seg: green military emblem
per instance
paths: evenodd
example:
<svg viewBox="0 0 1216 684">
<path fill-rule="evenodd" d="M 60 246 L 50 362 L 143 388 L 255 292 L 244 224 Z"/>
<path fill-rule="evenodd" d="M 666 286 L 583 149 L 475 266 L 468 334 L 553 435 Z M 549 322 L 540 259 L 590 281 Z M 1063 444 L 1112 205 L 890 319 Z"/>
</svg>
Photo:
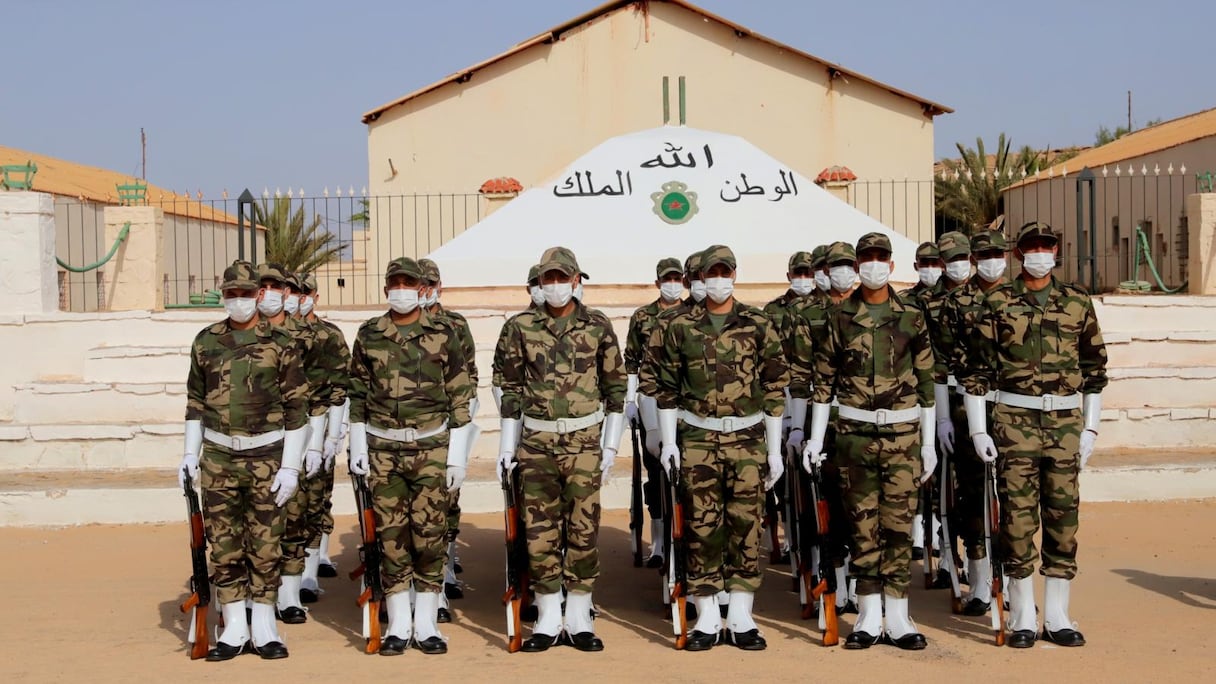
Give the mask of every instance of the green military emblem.
<svg viewBox="0 0 1216 684">
<path fill-rule="evenodd" d="M 670 224 L 681 224 L 686 222 L 698 212 L 697 199 L 697 193 L 688 191 L 686 184 L 676 181 L 672 181 L 662 185 L 662 191 L 650 194 L 651 198 L 654 202 L 653 210 L 661 219 Z"/>
</svg>

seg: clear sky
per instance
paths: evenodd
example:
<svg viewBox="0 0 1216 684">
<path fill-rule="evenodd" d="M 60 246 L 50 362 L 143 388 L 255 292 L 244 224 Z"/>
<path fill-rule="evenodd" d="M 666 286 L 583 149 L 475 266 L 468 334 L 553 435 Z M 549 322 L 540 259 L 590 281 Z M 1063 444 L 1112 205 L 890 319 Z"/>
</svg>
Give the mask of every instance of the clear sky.
<svg viewBox="0 0 1216 684">
<path fill-rule="evenodd" d="M 336 185 L 360 187 L 366 183 L 366 131 L 360 113 L 487 57 L 601 3 L 597 0 L 365 0 L 361 2 L 184 0 L 0 0 L 0 143 L 136 175 L 140 164 L 139 128 L 148 131 L 148 180 L 177 191 L 201 189 L 209 199 L 224 190 L 302 187 L 311 195 Z M 1216 105 L 1211 28 L 1216 25 L 1216 3 L 1197 0 L 1052 0 L 911 2 L 903 0 L 700 0 L 699 5 L 766 35 L 957 110 L 936 120 L 936 155 L 951 155 L 956 141 L 994 140 L 1004 130 L 1016 145 L 1055 146 L 1091 143 L 1098 126 L 1126 123 L 1126 91 L 1133 90 L 1133 124 L 1180 116 Z"/>
</svg>

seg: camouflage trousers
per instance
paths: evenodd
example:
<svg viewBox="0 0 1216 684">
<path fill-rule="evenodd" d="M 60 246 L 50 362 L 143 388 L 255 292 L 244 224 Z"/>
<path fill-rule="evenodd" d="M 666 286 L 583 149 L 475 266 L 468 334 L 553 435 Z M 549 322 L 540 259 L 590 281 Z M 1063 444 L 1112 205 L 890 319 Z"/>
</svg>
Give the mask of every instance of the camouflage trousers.
<svg viewBox="0 0 1216 684">
<path fill-rule="evenodd" d="M 378 535 L 383 551 L 382 572 L 386 595 L 408 590 L 412 582 L 418 592 L 437 592 L 443 588 L 443 568 L 446 561 L 446 522 L 449 496 L 446 485 L 447 447 L 421 448 L 407 448 L 403 444 L 371 437 L 367 482 L 372 493 Z"/>
<path fill-rule="evenodd" d="M 332 533 L 334 526 L 332 511 L 332 495 L 334 483 L 334 470 L 322 468 L 319 472 L 305 481 L 301 486 L 307 490 L 307 525 L 309 537 L 307 548 L 312 549 L 319 549 L 322 535 Z"/>
<path fill-rule="evenodd" d="M 600 498 L 600 463 L 599 426 L 564 435 L 525 430 L 518 454 L 518 469 L 522 492 L 522 512 L 533 591 L 540 594 L 557 593 L 563 586 L 570 591 L 591 592 L 600 573 L 598 538 L 601 513 Z"/>
<path fill-rule="evenodd" d="M 448 511 L 446 518 L 446 527 L 445 540 L 450 542 L 456 539 L 459 532 L 461 512 L 459 503 L 460 499 L 460 490 L 449 492 Z"/>
<path fill-rule="evenodd" d="M 997 405 L 993 411 L 992 434 L 998 453 L 998 487 L 1001 510 L 1000 542 L 1007 575 L 1016 579 L 1031 576 L 1038 553 L 1034 537 L 1042 526 L 1042 575 L 1072 580 L 1076 573 L 1077 534 L 1079 519 L 1079 448 L 1082 420 L 1080 410 L 1048 412 Z"/>
<path fill-rule="evenodd" d="M 645 449 L 646 433 L 644 426 L 638 425 L 638 442 L 641 449 L 642 466 L 645 473 L 646 480 L 643 484 L 643 497 L 650 519 L 662 519 L 664 514 L 663 509 L 665 495 L 662 491 L 664 484 L 662 467 L 658 458 Z"/>
<path fill-rule="evenodd" d="M 767 470 L 764 430 L 761 425 L 733 433 L 720 433 L 684 426 L 681 435 L 681 476 L 684 480 L 688 578 L 691 594 L 698 596 L 712 595 L 724 590 L 738 589 L 755 593 L 761 584 L 760 553 L 765 497 L 763 477 Z"/>
<path fill-rule="evenodd" d="M 308 511 L 310 497 L 309 486 L 310 481 L 301 470 L 299 487 L 297 491 L 284 507 L 286 520 L 282 544 L 283 551 L 280 572 L 284 575 L 303 575 L 307 548 L 310 538 Z"/>
<path fill-rule="evenodd" d="M 212 571 L 211 581 L 215 585 L 217 602 L 224 604 L 251 598 L 258 603 L 276 604 L 285 521 L 284 511 L 276 506 L 270 489 L 281 462 L 281 443 L 236 456 L 226 449 L 205 441 L 200 465 L 200 482 L 206 534 L 210 548 Z"/>
<path fill-rule="evenodd" d="M 904 433 L 878 432 L 868 429 L 838 432 L 836 457 L 841 473 L 845 504 L 852 534 L 850 574 L 857 579 L 857 595 L 883 593 L 898 598 L 907 598 L 911 575 L 911 530 L 919 499 L 918 488 L 922 467 L 919 451 L 920 439 L 918 430 L 914 428 Z"/>
<path fill-rule="evenodd" d="M 953 535 L 962 539 L 967 558 L 979 560 L 986 557 L 984 541 L 984 484 L 985 468 L 983 462 L 976 453 L 971 438 L 961 395 L 952 391 L 950 396 L 951 414 L 955 435 L 953 454 L 946 458 L 953 473 L 954 493 L 953 507 L 950 511 L 950 530 Z"/>
</svg>

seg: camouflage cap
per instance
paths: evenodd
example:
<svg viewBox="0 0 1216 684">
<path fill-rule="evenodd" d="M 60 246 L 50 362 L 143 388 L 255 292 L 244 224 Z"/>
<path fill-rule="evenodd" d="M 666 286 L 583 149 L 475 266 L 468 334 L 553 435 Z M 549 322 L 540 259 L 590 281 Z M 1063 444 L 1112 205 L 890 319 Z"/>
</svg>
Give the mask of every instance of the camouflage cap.
<svg viewBox="0 0 1216 684">
<path fill-rule="evenodd" d="M 889 238 L 884 234 L 877 232 L 872 232 L 864 235 L 859 239 L 855 249 L 858 254 L 866 250 L 882 250 L 889 254 L 893 251 Z"/>
<path fill-rule="evenodd" d="M 1008 251 L 1007 241 L 1003 232 L 996 230 L 981 231 L 973 237 L 971 241 L 971 249 L 972 253 L 976 253 L 995 250 Z"/>
<path fill-rule="evenodd" d="M 792 272 L 799 268 L 814 268 L 813 264 L 814 262 L 812 254 L 806 251 L 796 251 L 790 258 L 788 262 L 788 271 Z"/>
<path fill-rule="evenodd" d="M 541 274 L 551 270 L 557 270 L 569 276 L 579 274 L 584 279 L 589 279 L 588 275 L 582 271 L 573 252 L 567 248 L 558 246 L 547 249 L 543 254 L 538 265 Z"/>
<path fill-rule="evenodd" d="M 407 257 L 401 257 L 391 261 L 387 266 L 385 277 L 386 281 L 396 275 L 402 275 L 422 280 L 424 276 L 421 268 L 415 260 Z"/>
<path fill-rule="evenodd" d="M 825 265 L 830 245 L 825 244 L 815 247 L 811 254 L 812 254 L 812 258 L 811 265 L 813 269 L 819 270 Z"/>
<path fill-rule="evenodd" d="M 838 241 L 830 245 L 826 254 L 825 260 L 826 264 L 831 265 L 841 261 L 846 261 L 856 263 L 856 252 L 853 246 L 847 243 Z"/>
<path fill-rule="evenodd" d="M 222 282 L 220 286 L 220 290 L 235 289 L 247 289 L 251 290 L 259 288 L 259 282 L 255 268 L 252 264 L 246 261 L 237 260 L 224 270 Z"/>
<path fill-rule="evenodd" d="M 284 284 L 288 283 L 288 273 L 284 267 L 280 264 L 274 263 L 265 263 L 257 265 L 257 278 L 259 282 L 269 279 Z"/>
<path fill-rule="evenodd" d="M 288 272 L 290 273 L 286 273 L 286 278 L 285 282 L 296 292 L 301 292 L 302 290 L 301 280 L 296 274 Z"/>
<path fill-rule="evenodd" d="M 1049 225 L 1041 222 L 1032 222 L 1024 225 L 1019 229 L 1017 237 L 1016 244 L 1020 246 L 1023 241 L 1032 238 L 1040 237 L 1049 239 L 1058 244 L 1058 237 Z"/>
<path fill-rule="evenodd" d="M 317 288 L 317 281 L 315 275 L 309 273 L 300 278 L 300 282 L 302 290 L 305 294 L 311 294 L 316 292 Z"/>
<path fill-rule="evenodd" d="M 736 269 L 737 265 L 734 253 L 729 247 L 722 245 L 713 245 L 702 252 L 700 267 L 701 272 L 707 271 L 713 266 L 720 263 L 725 264 L 732 270 Z"/>
<path fill-rule="evenodd" d="M 535 283 L 539 283 L 540 274 L 539 265 L 534 265 L 529 268 L 527 279 L 527 283 L 530 285 Z"/>
<path fill-rule="evenodd" d="M 684 260 L 684 272 L 685 276 L 691 279 L 692 276 L 700 272 L 700 264 L 702 252 L 698 251 L 691 254 Z"/>
<path fill-rule="evenodd" d="M 432 259 L 424 258 L 417 261 L 418 265 L 422 271 L 424 279 L 430 283 L 437 283 L 441 280 L 440 273 L 438 266 Z"/>
<path fill-rule="evenodd" d="M 937 244 L 931 241 L 927 241 L 920 244 L 916 251 L 916 260 L 929 259 L 931 260 L 940 258 L 940 252 Z"/>
<path fill-rule="evenodd" d="M 942 235 L 938 240 L 937 244 L 941 258 L 947 262 L 960 256 L 970 256 L 972 247 L 969 239 L 963 233 L 956 231 L 950 231 Z"/>
<path fill-rule="evenodd" d="M 681 263 L 678 259 L 669 257 L 659 261 L 656 266 L 656 278 L 661 279 L 667 275 L 673 273 L 682 275 L 683 271 Z"/>
</svg>

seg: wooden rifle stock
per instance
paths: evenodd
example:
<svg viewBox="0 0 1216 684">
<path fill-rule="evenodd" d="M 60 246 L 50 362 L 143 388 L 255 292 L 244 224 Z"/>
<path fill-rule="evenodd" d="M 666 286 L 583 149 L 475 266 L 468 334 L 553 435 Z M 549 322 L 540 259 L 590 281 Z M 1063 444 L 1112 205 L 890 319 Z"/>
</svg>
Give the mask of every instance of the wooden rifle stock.
<svg viewBox="0 0 1216 684">
<path fill-rule="evenodd" d="M 349 573 L 350 579 L 363 579 L 363 588 L 357 599 L 357 605 L 364 609 L 367 625 L 367 642 L 365 646 L 365 654 L 377 654 L 381 646 L 382 634 L 380 619 L 380 604 L 383 599 L 381 568 L 381 555 L 371 492 L 364 477 L 351 472 L 351 476 L 356 505 L 358 509 L 362 543 L 359 552 L 361 565 Z"/>
<path fill-rule="evenodd" d="M 669 553 L 673 554 L 675 576 L 671 597 L 678 619 L 677 632 L 674 646 L 676 650 L 682 650 L 686 647 L 688 626 L 686 607 L 687 588 L 686 561 L 684 543 L 684 528 L 685 522 L 678 468 L 672 468 L 670 475 L 672 494 L 672 517 L 671 524 L 672 544 Z"/>
<path fill-rule="evenodd" d="M 996 646 L 1004 646 L 1006 641 L 1003 584 L 1003 562 L 998 556 L 1000 520 L 999 501 L 997 491 L 995 465 L 987 463 L 985 477 L 985 494 L 987 506 L 988 525 L 986 531 L 989 537 L 988 552 L 992 578 L 990 597 L 991 604 L 990 610 L 994 611 L 996 618 L 994 626 Z"/>
<path fill-rule="evenodd" d="M 508 622 L 508 653 L 518 653 L 522 647 L 522 623 L 521 616 L 523 595 L 526 590 L 521 584 L 522 576 L 518 563 L 519 559 L 517 554 L 519 539 L 518 515 L 510 473 L 505 473 L 501 483 L 504 496 L 504 520 L 507 580 L 507 586 L 502 598 L 503 605 L 508 608 L 507 618 Z"/>
<path fill-rule="evenodd" d="M 183 484 L 184 495 L 186 499 L 189 520 L 192 572 L 190 580 L 191 594 L 180 606 L 181 613 L 191 613 L 190 633 L 194 634 L 189 656 L 192 660 L 205 658 L 209 649 L 209 638 L 207 624 L 207 617 L 210 601 L 210 580 L 207 566 L 206 549 L 206 539 L 200 503 L 195 491 L 192 477 L 186 471 Z"/>
<path fill-rule="evenodd" d="M 629 524 L 634 567 L 641 567 L 643 563 L 642 552 L 643 503 L 641 476 L 642 466 L 642 451 L 640 446 L 636 421 L 630 420 L 630 427 L 631 444 L 633 452 L 631 479 L 630 517 Z"/>
</svg>

